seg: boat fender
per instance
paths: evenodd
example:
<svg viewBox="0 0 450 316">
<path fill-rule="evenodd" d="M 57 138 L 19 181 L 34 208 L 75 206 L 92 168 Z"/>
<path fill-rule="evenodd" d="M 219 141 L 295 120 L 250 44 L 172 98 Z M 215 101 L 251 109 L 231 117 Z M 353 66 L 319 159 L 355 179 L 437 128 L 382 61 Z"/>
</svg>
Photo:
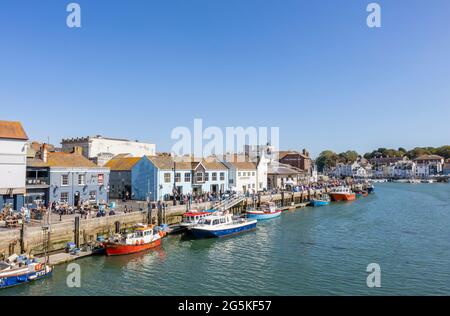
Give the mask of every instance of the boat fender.
<svg viewBox="0 0 450 316">
<path fill-rule="evenodd" d="M 159 235 L 162 239 L 164 236 L 164 232 L 160 231 L 159 234 Z"/>
<path fill-rule="evenodd" d="M 35 271 L 37 271 L 41 270 L 42 266 L 42 264 L 38 264 L 36 265 L 35 266 Z"/>
</svg>

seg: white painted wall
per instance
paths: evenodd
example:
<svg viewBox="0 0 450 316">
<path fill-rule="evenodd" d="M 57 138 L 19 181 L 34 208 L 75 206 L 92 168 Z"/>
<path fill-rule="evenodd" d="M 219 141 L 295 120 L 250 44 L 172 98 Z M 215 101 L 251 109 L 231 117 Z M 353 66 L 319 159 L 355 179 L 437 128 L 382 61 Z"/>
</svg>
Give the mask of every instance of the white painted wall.
<svg viewBox="0 0 450 316">
<path fill-rule="evenodd" d="M 14 189 L 14 194 L 21 194 L 25 193 L 26 167 L 26 159 L 27 145 L 26 141 L 14 140 L 0 139 L 0 194 L 6 194 L 8 189 Z"/>
<path fill-rule="evenodd" d="M 83 153 L 87 158 L 92 159 L 97 158 L 99 154 L 107 153 L 111 153 L 115 155 L 126 153 L 128 153 L 135 157 L 150 156 L 155 155 L 156 151 L 156 145 L 154 144 L 120 140 L 116 140 L 104 138 L 96 138 L 90 137 L 89 142 L 85 141 L 66 143 L 68 144 L 62 144 L 63 150 L 70 150 L 74 147 L 83 147 Z"/>
</svg>

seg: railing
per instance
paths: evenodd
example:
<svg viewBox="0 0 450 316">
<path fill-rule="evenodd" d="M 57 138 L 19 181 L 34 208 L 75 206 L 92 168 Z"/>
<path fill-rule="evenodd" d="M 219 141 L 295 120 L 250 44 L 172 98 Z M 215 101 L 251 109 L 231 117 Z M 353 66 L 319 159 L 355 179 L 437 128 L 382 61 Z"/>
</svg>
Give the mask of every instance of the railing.
<svg viewBox="0 0 450 316">
<path fill-rule="evenodd" d="M 227 199 L 221 201 L 213 205 L 213 207 L 214 209 L 223 211 L 227 210 L 240 203 L 246 200 L 247 198 L 244 196 L 234 196 L 236 197 L 231 197 Z"/>
</svg>

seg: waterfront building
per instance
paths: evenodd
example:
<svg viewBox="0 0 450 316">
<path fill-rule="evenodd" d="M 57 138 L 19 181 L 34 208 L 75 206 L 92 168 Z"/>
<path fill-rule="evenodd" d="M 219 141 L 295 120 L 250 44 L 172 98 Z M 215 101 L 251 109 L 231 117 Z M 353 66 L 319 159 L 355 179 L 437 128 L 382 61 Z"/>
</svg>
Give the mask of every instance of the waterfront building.
<svg viewBox="0 0 450 316">
<path fill-rule="evenodd" d="M 373 173 L 372 172 L 372 166 L 367 160 L 363 159 L 358 159 L 360 160 L 350 163 L 337 163 L 336 168 L 332 171 L 332 175 L 335 177 L 341 178 L 345 177 L 364 178 L 372 177 Z"/>
<path fill-rule="evenodd" d="M 235 191 L 239 193 L 250 193 L 265 189 L 261 183 L 261 189 L 259 189 L 258 180 L 258 166 L 257 162 L 251 160 L 249 156 L 245 155 L 236 155 L 236 154 L 228 157 L 224 157 L 225 160 L 222 162 L 229 168 L 229 184 L 230 190 Z"/>
<path fill-rule="evenodd" d="M 33 181 L 32 172 L 37 169 L 43 171 L 48 169 L 48 180 L 46 179 L 41 183 L 48 187 L 45 193 L 47 197 L 49 205 L 55 202 L 61 202 L 76 206 L 85 201 L 92 203 L 108 202 L 109 178 L 109 168 L 99 167 L 81 154 L 81 148 L 74 148 L 73 153 L 59 152 L 49 152 L 46 146 L 43 146 L 42 151 L 33 158 L 29 158 L 27 161 L 30 173 L 28 179 Z M 45 190 L 45 187 L 41 187 L 40 190 Z M 40 180 L 38 172 L 36 177 Z"/>
<path fill-rule="evenodd" d="M 446 160 L 444 164 L 443 173 L 446 175 L 450 175 L 450 158 L 446 159 Z"/>
<path fill-rule="evenodd" d="M 214 158 L 207 158 L 198 163 L 193 170 L 192 188 L 193 192 L 202 193 L 200 192 L 223 193 L 228 190 L 229 186 L 229 174 L 228 169 L 223 163 L 219 161 Z M 178 179 L 182 176 L 178 175 Z"/>
<path fill-rule="evenodd" d="M 132 183 L 133 173 L 136 177 L 136 173 L 139 172 L 139 168 L 134 168 L 137 164 L 142 158 L 140 157 L 117 157 L 119 158 L 114 158 L 108 161 L 104 166 L 110 169 L 110 182 L 109 180 L 110 188 L 110 198 L 115 199 L 133 199 L 134 195 L 133 187 Z"/>
<path fill-rule="evenodd" d="M 11 205 L 14 209 L 19 210 L 24 204 L 24 196 L 26 192 L 26 186 L 25 182 L 26 174 L 26 165 L 27 145 L 28 137 L 20 122 L 0 121 L 0 205 L 0 209 L 7 205 Z"/>
<path fill-rule="evenodd" d="M 100 166 L 103 166 L 104 164 L 115 156 L 121 154 L 128 154 L 134 157 L 153 156 L 156 154 L 156 144 L 146 143 L 124 139 L 109 138 L 98 135 L 96 136 L 91 136 L 79 138 L 63 139 L 61 143 L 63 151 L 70 152 L 76 147 L 81 147 L 83 156 L 93 161 Z"/>
<path fill-rule="evenodd" d="M 440 156 L 436 155 L 422 155 L 413 160 L 416 164 L 416 176 L 421 177 L 426 177 L 443 173 L 444 163 L 444 158 Z"/>
<path fill-rule="evenodd" d="M 301 170 L 310 175 L 312 174 L 312 160 L 307 150 L 303 149 L 301 153 L 297 151 L 280 151 L 278 154 L 278 158 L 280 163 L 289 165 L 299 170 Z"/>
<path fill-rule="evenodd" d="M 405 159 L 406 160 L 397 161 L 396 163 L 392 164 L 391 169 L 390 177 L 393 178 L 413 178 L 416 174 L 416 162 L 412 161 Z"/>
<path fill-rule="evenodd" d="M 304 171 L 287 164 L 282 164 L 278 162 L 272 161 L 268 166 L 268 175 L 267 186 L 268 190 L 277 189 L 282 189 L 291 190 L 297 186 L 305 183 L 305 173 Z"/>
</svg>

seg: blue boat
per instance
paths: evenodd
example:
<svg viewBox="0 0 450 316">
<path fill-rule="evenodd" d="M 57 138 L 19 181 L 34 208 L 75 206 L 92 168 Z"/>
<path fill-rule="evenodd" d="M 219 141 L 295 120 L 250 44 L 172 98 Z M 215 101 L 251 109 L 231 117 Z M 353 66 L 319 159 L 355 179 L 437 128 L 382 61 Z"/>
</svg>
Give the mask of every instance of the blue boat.
<svg viewBox="0 0 450 316">
<path fill-rule="evenodd" d="M 282 212 L 281 210 L 277 210 L 276 205 L 274 202 L 262 203 L 259 210 L 253 210 L 247 211 L 247 218 L 259 220 L 264 220 L 276 218 L 281 216 Z"/>
<path fill-rule="evenodd" d="M 215 213 L 215 214 L 201 219 L 195 226 L 191 228 L 190 233 L 196 238 L 214 238 L 225 237 L 242 233 L 250 231 L 256 229 L 257 224 L 257 220 L 251 220 L 243 218 L 234 218 L 232 214 L 227 214 Z"/>
<path fill-rule="evenodd" d="M 44 278 L 52 274 L 52 267 L 46 264 L 39 263 L 36 259 L 31 260 L 22 256 L 13 255 L 5 262 L 0 262 L 0 289 L 5 288 L 11 287 L 27 283 Z"/>
<path fill-rule="evenodd" d="M 324 194 L 318 199 L 311 199 L 310 203 L 311 203 L 312 206 L 317 207 L 325 206 L 330 204 L 330 199 L 328 195 Z"/>
</svg>

